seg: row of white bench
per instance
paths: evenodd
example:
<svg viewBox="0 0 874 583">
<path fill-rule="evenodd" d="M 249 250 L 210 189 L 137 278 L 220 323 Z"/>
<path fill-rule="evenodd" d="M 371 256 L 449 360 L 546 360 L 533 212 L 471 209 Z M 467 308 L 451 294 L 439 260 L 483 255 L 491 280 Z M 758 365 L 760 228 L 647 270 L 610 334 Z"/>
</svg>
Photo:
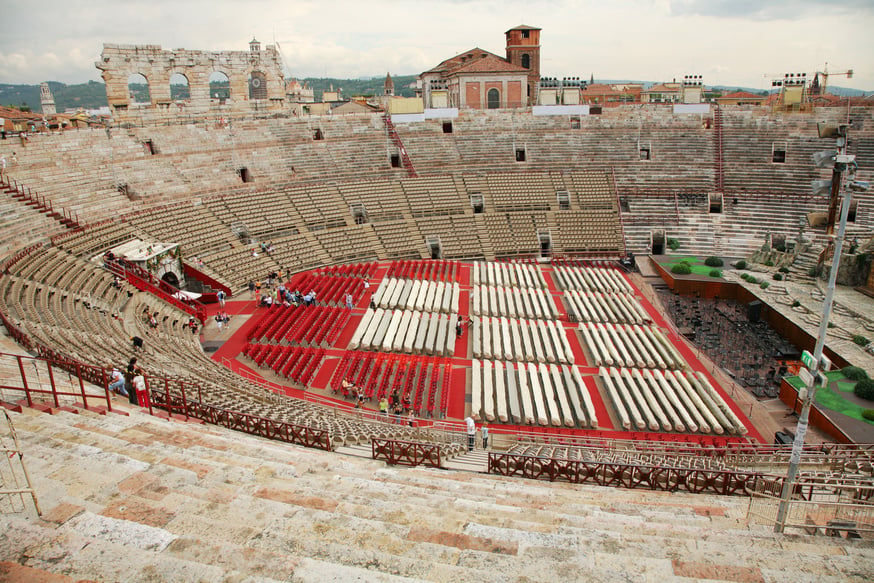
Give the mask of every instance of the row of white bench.
<svg viewBox="0 0 874 583">
<path fill-rule="evenodd" d="M 505 318 L 471 317 L 471 339 L 474 358 L 483 358 L 489 360 L 503 360 L 523 362 L 556 363 L 574 364 L 575 359 L 562 324 L 547 320 L 519 320 Z"/>
<path fill-rule="evenodd" d="M 605 322 L 635 324 L 640 324 L 651 321 L 649 316 L 638 300 L 632 295 L 624 293 L 605 293 L 572 290 L 564 292 L 564 299 L 567 304 L 569 316 L 581 322 Z"/>
<path fill-rule="evenodd" d="M 458 320 L 457 314 L 442 314 L 405 310 L 386 310 L 379 308 L 375 310 L 367 310 L 352 336 L 348 349 L 353 350 L 365 350 L 435 356 L 452 356 L 454 352 L 456 335 L 455 331 Z"/>
<path fill-rule="evenodd" d="M 599 367 L 599 375 L 623 428 L 638 430 L 692 432 L 740 435 L 747 433 L 747 429 L 722 398 L 713 388 L 702 373 L 637 369 Z"/>
<path fill-rule="evenodd" d="M 585 344 L 592 354 L 595 366 L 620 366 L 642 368 L 677 369 L 684 368 L 684 359 L 658 328 L 649 326 L 626 326 L 590 323 L 580 325 L 579 330 Z"/>
<path fill-rule="evenodd" d="M 523 363 L 515 364 L 511 362 L 472 360 L 471 413 L 474 419 L 510 423 L 548 426 L 585 427 L 597 427 L 598 422 L 592 400 L 579 372 L 575 367 L 566 365 Z"/>
<path fill-rule="evenodd" d="M 513 287 L 547 289 L 546 281 L 539 267 L 533 264 L 512 262 L 488 262 L 478 261 L 473 263 L 472 272 L 472 285 L 487 285 Z"/>
<path fill-rule="evenodd" d="M 460 287 L 457 282 L 452 283 L 420 280 L 401 279 L 392 277 L 382 281 L 372 299 L 377 306 L 383 309 L 397 309 L 416 310 L 422 312 L 458 313 L 459 307 Z"/>
<path fill-rule="evenodd" d="M 543 319 L 558 319 L 560 315 L 553 299 L 549 292 L 538 288 L 530 289 L 522 289 L 514 287 L 474 285 L 472 293 L 472 314 L 478 316 L 491 316 L 495 317 L 508 316 L 514 318 L 521 317 Z"/>
<path fill-rule="evenodd" d="M 595 291 L 603 293 L 621 293 L 634 294 L 634 289 L 618 270 L 611 268 L 583 267 L 570 266 L 554 266 L 553 271 L 556 283 L 561 290 Z"/>
</svg>

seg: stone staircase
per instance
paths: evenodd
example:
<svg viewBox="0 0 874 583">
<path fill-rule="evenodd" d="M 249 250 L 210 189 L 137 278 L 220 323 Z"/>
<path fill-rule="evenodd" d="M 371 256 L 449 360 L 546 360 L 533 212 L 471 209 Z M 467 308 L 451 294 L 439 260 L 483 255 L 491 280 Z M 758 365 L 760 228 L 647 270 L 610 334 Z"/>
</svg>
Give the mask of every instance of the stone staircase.
<svg viewBox="0 0 874 583">
<path fill-rule="evenodd" d="M 131 409 L 128 416 L 60 413 L 49 415 L 29 410 L 11 414 L 44 515 L 40 519 L 28 500 L 19 511 L 0 515 L 0 580 L 203 581 L 673 581 L 702 580 L 759 581 L 870 581 L 874 575 L 874 548 L 870 541 L 774 534 L 769 526 L 750 524 L 747 518 L 749 499 L 581 486 L 437 469 L 390 467 L 381 462 L 280 444 L 210 426 L 157 419 Z M 452 461 L 477 466 L 487 454 L 478 450 Z"/>
<path fill-rule="evenodd" d="M 810 269 L 817 266 L 818 262 L 818 258 L 822 250 L 822 246 L 814 245 L 798 255 L 793 263 L 789 268 L 790 281 L 810 283 L 816 279 L 809 275 Z"/>
</svg>

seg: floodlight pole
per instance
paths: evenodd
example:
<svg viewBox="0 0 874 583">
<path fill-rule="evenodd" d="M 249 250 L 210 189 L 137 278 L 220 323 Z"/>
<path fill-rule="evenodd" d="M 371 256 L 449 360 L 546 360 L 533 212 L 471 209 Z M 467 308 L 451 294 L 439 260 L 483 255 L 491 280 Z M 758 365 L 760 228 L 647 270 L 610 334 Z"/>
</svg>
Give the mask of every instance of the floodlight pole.
<svg viewBox="0 0 874 583">
<path fill-rule="evenodd" d="M 785 527 L 789 503 L 798 471 L 805 437 L 808 427 L 809 412 L 818 387 L 818 373 L 820 369 L 823 349 L 826 341 L 829 319 L 833 301 L 836 280 L 840 265 L 840 259 L 849 210 L 852 200 L 852 192 L 848 189 L 844 189 L 845 193 L 837 237 L 834 240 L 834 252 L 826 294 L 823 302 L 822 315 L 818 337 L 813 356 L 813 367 L 811 379 L 808 383 L 797 425 L 787 475 L 782 487 L 780 502 L 774 528 L 774 533 L 782 533 Z M 841 189 L 842 167 L 836 164 L 833 176 L 832 192 L 838 195 Z M 846 155 L 846 133 L 844 132 L 838 148 L 838 154 Z"/>
</svg>

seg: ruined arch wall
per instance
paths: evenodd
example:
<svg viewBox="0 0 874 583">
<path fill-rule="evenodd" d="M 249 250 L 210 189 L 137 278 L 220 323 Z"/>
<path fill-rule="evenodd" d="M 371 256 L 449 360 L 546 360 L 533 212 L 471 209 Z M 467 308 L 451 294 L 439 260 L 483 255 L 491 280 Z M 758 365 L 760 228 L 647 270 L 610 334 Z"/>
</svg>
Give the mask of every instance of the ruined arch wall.
<svg viewBox="0 0 874 583">
<path fill-rule="evenodd" d="M 243 114 L 256 111 L 281 110 L 286 106 L 281 56 L 275 48 L 269 45 L 262 51 L 226 51 L 164 50 L 158 45 L 126 45 L 104 44 L 101 60 L 95 63 L 105 82 L 108 102 L 114 118 L 118 123 L 148 121 L 211 114 Z M 149 83 L 151 102 L 148 106 L 133 108 L 128 91 L 127 77 L 137 72 L 145 76 Z M 211 99 L 209 88 L 209 77 L 215 70 L 226 74 L 230 83 L 230 99 L 226 101 Z M 183 104 L 173 103 L 170 94 L 170 78 L 175 72 L 184 75 L 189 81 L 190 99 Z M 253 70 L 263 74 L 266 82 L 266 99 L 249 100 L 248 78 Z"/>
</svg>

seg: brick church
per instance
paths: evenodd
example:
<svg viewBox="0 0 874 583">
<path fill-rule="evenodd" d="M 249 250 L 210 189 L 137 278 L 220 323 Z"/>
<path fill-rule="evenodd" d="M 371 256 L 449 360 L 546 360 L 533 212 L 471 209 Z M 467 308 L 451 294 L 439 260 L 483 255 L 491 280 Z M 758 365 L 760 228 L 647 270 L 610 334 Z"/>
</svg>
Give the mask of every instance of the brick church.
<svg viewBox="0 0 874 583">
<path fill-rule="evenodd" d="M 506 57 L 504 58 L 479 48 L 474 48 L 459 54 L 422 73 L 419 78 L 422 96 L 426 108 L 437 108 L 454 107 L 480 109 L 491 109 L 525 107 L 532 102 L 540 76 L 540 29 L 524 25 L 506 31 Z"/>
</svg>

